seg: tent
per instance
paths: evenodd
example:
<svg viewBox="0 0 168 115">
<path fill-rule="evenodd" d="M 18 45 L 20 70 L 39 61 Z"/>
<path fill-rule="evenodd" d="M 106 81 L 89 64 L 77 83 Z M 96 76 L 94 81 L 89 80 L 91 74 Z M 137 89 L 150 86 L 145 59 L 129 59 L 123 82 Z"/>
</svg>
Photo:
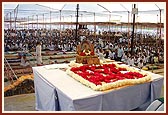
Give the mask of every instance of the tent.
<svg viewBox="0 0 168 115">
<path fill-rule="evenodd" d="M 79 2 L 65 3 L 67 2 L 56 2 L 50 3 L 52 2 L 40 3 L 35 2 L 27 3 L 20 2 L 14 3 L 15 2 L 5 3 L 5 2 L 1 5 L 3 5 L 4 21 L 6 26 L 12 26 L 17 25 L 22 27 L 26 25 L 38 24 L 44 27 L 45 23 L 49 26 L 51 26 L 58 23 L 63 23 L 61 24 L 68 23 L 75 23 L 76 21 L 76 8 L 78 3 L 79 5 L 79 22 L 106 22 L 119 24 L 126 23 L 132 23 L 132 12 L 133 4 L 135 4 L 138 9 L 138 13 L 136 16 L 136 23 L 162 23 L 162 26 L 165 20 L 166 15 L 165 17 L 166 2 L 146 2 L 145 4 L 142 2 L 130 2 L 126 3 L 120 2 Z"/>
</svg>

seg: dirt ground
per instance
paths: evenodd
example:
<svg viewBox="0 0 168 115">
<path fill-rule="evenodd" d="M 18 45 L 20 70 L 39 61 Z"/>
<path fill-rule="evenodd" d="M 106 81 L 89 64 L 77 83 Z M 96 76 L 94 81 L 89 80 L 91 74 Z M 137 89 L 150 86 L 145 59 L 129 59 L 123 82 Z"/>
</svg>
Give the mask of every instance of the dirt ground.
<svg viewBox="0 0 168 115">
<path fill-rule="evenodd" d="M 33 93 L 29 94 L 25 94 L 12 96 L 6 97 L 4 99 L 4 110 L 5 112 L 10 111 L 36 111 L 35 108 L 35 94 Z"/>
</svg>

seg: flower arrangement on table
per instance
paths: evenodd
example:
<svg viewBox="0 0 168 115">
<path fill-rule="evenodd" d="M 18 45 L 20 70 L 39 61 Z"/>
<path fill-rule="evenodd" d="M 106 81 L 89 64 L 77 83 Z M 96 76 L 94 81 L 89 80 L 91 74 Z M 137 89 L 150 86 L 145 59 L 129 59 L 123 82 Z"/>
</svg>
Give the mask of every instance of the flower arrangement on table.
<svg viewBox="0 0 168 115">
<path fill-rule="evenodd" d="M 79 67 L 72 67 L 68 69 L 67 70 L 67 74 L 68 74 L 75 79 L 85 85 L 93 89 L 94 90 L 99 90 L 101 91 L 106 90 L 123 86 L 130 85 L 138 84 L 147 82 L 151 80 L 151 76 L 149 74 L 141 72 L 135 70 L 129 71 L 130 69 L 127 67 L 123 67 L 113 63 L 111 64 L 93 65 L 83 65 Z"/>
</svg>

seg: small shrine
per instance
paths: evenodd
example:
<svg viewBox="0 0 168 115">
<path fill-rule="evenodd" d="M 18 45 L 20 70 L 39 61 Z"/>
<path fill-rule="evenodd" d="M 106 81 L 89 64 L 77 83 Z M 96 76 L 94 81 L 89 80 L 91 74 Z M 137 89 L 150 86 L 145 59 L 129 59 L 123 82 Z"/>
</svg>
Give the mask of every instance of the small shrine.
<svg viewBox="0 0 168 115">
<path fill-rule="evenodd" d="M 76 63 L 89 64 L 100 64 L 100 61 L 97 55 L 95 55 L 94 50 L 94 45 L 89 42 L 91 41 L 85 40 L 84 40 L 81 42 L 82 43 L 77 46 L 77 50 Z"/>
</svg>

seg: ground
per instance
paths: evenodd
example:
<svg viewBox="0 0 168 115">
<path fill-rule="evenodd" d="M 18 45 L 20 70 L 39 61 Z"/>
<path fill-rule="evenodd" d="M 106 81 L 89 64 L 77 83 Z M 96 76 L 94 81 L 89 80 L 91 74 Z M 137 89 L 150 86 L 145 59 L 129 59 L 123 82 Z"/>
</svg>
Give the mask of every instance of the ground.
<svg viewBox="0 0 168 115">
<path fill-rule="evenodd" d="M 4 99 L 4 111 L 35 111 L 35 94 L 33 93 L 29 94 L 25 94 L 12 96 L 6 97 Z"/>
</svg>

